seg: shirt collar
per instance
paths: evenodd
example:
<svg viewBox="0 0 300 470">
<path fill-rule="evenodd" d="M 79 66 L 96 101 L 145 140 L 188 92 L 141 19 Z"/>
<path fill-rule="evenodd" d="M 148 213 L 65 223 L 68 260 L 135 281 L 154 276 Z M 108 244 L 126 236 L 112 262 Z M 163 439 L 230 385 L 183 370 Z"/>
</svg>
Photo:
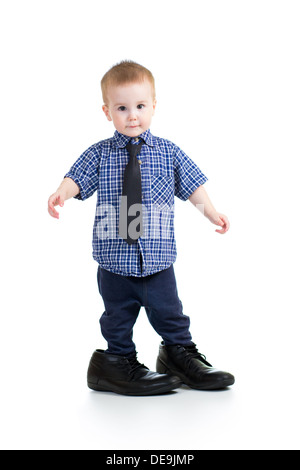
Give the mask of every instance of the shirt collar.
<svg viewBox="0 0 300 470">
<path fill-rule="evenodd" d="M 113 137 L 113 145 L 118 148 L 125 148 L 128 143 L 131 139 L 131 137 L 124 135 L 120 133 L 116 130 Z M 151 133 L 149 128 L 148 130 L 138 136 L 140 138 L 144 140 L 144 141 L 147 145 L 152 147 L 157 145 L 157 139 Z"/>
</svg>

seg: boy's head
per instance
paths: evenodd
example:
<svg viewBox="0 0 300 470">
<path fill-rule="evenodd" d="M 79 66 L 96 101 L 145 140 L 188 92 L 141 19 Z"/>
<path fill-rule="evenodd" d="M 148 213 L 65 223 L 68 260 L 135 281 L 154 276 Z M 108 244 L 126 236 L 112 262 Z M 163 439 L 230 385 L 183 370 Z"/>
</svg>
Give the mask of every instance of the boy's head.
<svg viewBox="0 0 300 470">
<path fill-rule="evenodd" d="M 135 137 L 141 134 L 149 128 L 154 114 L 156 104 L 155 93 L 155 83 L 152 73 L 144 67 L 132 61 L 123 61 L 110 69 L 102 78 L 101 85 L 104 104 L 102 108 L 108 120 L 113 122 L 116 129 L 121 133 L 131 137 Z"/>
</svg>

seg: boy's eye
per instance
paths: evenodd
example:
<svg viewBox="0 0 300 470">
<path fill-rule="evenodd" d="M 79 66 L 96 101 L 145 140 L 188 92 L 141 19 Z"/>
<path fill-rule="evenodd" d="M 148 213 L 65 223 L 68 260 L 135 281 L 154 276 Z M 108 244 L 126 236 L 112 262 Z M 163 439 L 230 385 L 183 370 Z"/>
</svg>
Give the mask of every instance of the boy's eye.
<svg viewBox="0 0 300 470">
<path fill-rule="evenodd" d="M 144 106 L 144 104 L 140 104 L 136 107 L 139 109 L 142 109 Z"/>
<path fill-rule="evenodd" d="M 121 106 L 117 109 L 120 111 L 125 111 L 126 109 L 126 107 L 125 106 Z"/>
</svg>

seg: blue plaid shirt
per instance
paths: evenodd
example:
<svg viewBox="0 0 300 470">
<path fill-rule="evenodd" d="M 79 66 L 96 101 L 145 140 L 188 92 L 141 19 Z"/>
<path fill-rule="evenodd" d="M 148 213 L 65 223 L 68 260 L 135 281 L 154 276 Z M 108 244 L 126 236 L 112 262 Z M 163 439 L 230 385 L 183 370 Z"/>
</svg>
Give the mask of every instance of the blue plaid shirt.
<svg viewBox="0 0 300 470">
<path fill-rule="evenodd" d="M 143 217 L 144 233 L 134 245 L 128 245 L 118 234 L 120 198 L 122 194 L 123 177 L 125 168 L 129 160 L 129 154 L 125 147 L 130 140 L 134 143 L 135 140 L 116 131 L 113 137 L 93 145 L 84 152 L 74 164 L 65 176 L 71 178 L 80 187 L 80 193 L 75 197 L 84 200 L 90 197 L 97 189 L 97 206 L 93 232 L 93 256 L 102 268 L 120 275 L 142 277 L 147 276 L 168 268 L 176 261 L 176 246 L 174 234 L 174 195 L 185 201 L 201 185 L 207 181 L 206 177 L 197 166 L 180 148 L 170 141 L 154 136 L 148 130 L 139 136 L 145 142 L 138 157 L 141 169 L 143 206 Z"/>
</svg>

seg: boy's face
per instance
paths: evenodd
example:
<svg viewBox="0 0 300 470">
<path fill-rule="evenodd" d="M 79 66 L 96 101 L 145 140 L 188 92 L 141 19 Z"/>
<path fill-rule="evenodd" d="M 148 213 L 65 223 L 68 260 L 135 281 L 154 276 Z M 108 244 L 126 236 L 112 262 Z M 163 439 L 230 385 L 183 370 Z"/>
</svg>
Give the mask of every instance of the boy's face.
<svg viewBox="0 0 300 470">
<path fill-rule="evenodd" d="M 149 81 L 147 80 L 141 83 L 135 83 L 110 87 L 107 94 L 108 102 L 102 108 L 108 120 L 112 121 L 117 131 L 129 137 L 137 137 L 148 129 L 149 129 L 156 106 L 156 100 L 153 99 L 153 92 L 152 87 Z"/>
</svg>

